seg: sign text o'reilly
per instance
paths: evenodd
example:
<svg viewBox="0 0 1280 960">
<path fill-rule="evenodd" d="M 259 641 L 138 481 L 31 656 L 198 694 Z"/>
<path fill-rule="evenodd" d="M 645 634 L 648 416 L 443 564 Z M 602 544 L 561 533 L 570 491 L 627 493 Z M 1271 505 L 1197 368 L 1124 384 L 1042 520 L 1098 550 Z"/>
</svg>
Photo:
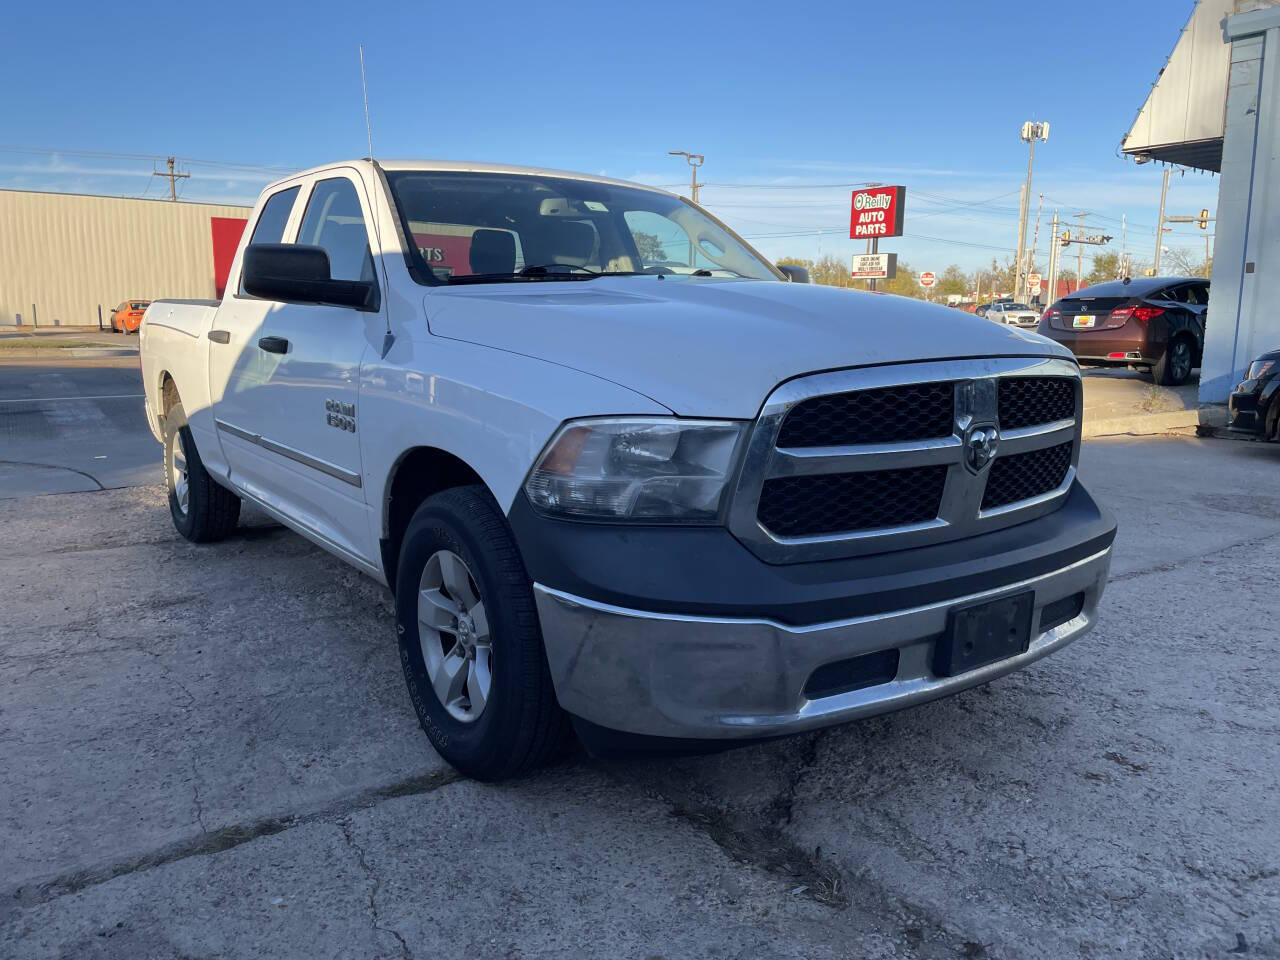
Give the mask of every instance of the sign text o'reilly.
<svg viewBox="0 0 1280 960">
<path fill-rule="evenodd" d="M 854 239 L 870 239 L 902 235 L 905 204 L 905 186 L 868 188 L 853 191 L 852 198 L 850 237 Z"/>
</svg>

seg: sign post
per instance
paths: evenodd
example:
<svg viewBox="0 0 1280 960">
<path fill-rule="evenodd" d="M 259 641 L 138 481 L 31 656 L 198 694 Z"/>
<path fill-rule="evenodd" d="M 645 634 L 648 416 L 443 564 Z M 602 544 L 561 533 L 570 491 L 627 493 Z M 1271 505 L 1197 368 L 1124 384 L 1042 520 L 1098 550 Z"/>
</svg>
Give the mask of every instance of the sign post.
<svg viewBox="0 0 1280 960">
<path fill-rule="evenodd" d="M 928 292 L 930 301 L 932 299 L 932 292 L 931 288 L 936 285 L 937 279 L 935 273 L 928 271 L 924 271 L 919 274 L 918 281 L 923 288 Z"/>
</svg>

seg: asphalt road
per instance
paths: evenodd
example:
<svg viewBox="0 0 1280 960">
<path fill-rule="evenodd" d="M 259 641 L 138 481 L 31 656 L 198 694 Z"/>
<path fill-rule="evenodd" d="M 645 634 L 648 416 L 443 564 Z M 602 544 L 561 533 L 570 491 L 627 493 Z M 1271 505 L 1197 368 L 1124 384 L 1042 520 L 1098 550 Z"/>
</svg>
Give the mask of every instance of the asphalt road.
<svg viewBox="0 0 1280 960">
<path fill-rule="evenodd" d="M 0 353 L 0 499 L 50 493 L 97 490 L 154 482 L 160 475 L 160 449 L 147 428 L 143 412 L 142 384 L 136 358 L 80 360 L 50 358 L 7 360 Z"/>
<path fill-rule="evenodd" d="M 832 957 L 1280 957 L 1280 492 L 1280 446 L 1171 437 L 1086 442 L 1082 477 L 1119 516 L 1120 532 L 1100 627 L 1082 641 L 1020 673 L 923 708 L 704 759 L 601 765 L 575 755 L 523 781 L 492 787 L 459 780 L 429 748 L 404 693 L 386 591 L 285 530 L 254 520 L 224 544 L 197 547 L 175 536 L 160 485 L 0 501 L 0 957 L 268 957 Z"/>
</svg>

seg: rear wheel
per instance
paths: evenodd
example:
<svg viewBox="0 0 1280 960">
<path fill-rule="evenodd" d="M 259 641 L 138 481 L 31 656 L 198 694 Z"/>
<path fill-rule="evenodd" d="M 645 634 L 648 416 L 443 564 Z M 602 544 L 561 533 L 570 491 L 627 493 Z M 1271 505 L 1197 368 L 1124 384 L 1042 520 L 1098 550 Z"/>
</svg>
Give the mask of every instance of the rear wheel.
<svg viewBox="0 0 1280 960">
<path fill-rule="evenodd" d="M 1177 336 L 1169 343 L 1162 357 L 1151 367 L 1153 379 L 1159 385 L 1176 386 L 1185 383 L 1189 378 L 1192 370 L 1194 353 L 1191 342 L 1186 336 Z"/>
<path fill-rule="evenodd" d="M 417 510 L 404 535 L 396 581 L 397 630 L 404 676 L 420 723 L 437 752 L 460 772 L 479 780 L 499 780 L 521 774 L 552 757 L 565 739 L 568 723 L 556 700 L 544 651 L 530 582 L 503 514 L 482 486 L 449 489 L 427 499 Z"/>
<path fill-rule="evenodd" d="M 238 523 L 241 504 L 240 498 L 215 482 L 203 466 L 181 404 L 175 404 L 165 417 L 164 449 L 164 463 L 169 505 L 175 527 L 182 536 L 194 542 L 210 542 L 226 538 L 234 531 Z"/>
</svg>

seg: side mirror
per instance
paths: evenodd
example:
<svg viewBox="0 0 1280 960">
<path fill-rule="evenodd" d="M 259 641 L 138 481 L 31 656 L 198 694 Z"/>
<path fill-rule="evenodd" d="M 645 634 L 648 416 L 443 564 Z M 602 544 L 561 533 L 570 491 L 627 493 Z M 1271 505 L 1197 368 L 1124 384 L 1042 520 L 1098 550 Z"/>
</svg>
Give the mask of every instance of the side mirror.
<svg viewBox="0 0 1280 960">
<path fill-rule="evenodd" d="M 343 306 L 369 311 L 378 309 L 377 287 L 371 282 L 331 279 L 328 253 L 323 247 L 294 244 L 251 244 L 245 250 L 242 269 L 242 281 L 245 292 L 254 297 L 275 301 Z"/>
<path fill-rule="evenodd" d="M 790 282 L 810 284 L 811 280 L 809 272 L 806 268 L 796 265 L 786 264 L 788 265 L 778 265 L 777 269 L 785 275 Z"/>
</svg>

